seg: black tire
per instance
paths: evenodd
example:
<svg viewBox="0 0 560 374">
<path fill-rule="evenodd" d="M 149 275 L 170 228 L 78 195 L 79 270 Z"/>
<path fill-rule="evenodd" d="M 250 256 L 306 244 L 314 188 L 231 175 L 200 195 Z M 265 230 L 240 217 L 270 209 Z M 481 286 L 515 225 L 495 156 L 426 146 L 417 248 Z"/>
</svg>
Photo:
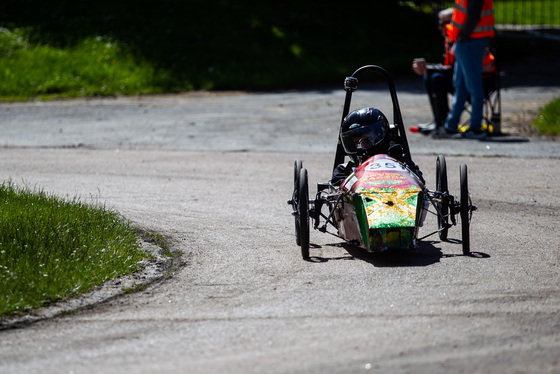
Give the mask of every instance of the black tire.
<svg viewBox="0 0 560 374">
<path fill-rule="evenodd" d="M 470 252 L 470 224 L 471 206 L 472 206 L 469 194 L 468 185 L 468 174 L 467 167 L 464 163 L 460 167 L 460 216 L 461 220 L 462 240 L 462 248 L 463 254 L 468 255 Z"/>
<path fill-rule="evenodd" d="M 309 237 L 310 233 L 309 218 L 309 204 L 308 181 L 307 169 L 303 168 L 300 171 L 298 190 L 297 218 L 299 225 L 300 246 L 303 259 L 309 259 L 309 244 L 310 242 Z"/>
<path fill-rule="evenodd" d="M 297 213 L 298 207 L 299 195 L 298 191 L 299 187 L 300 172 L 302 168 L 302 160 L 295 160 L 294 165 L 294 191 L 292 201 L 293 208 Z M 296 243 L 298 246 L 301 245 L 300 226 L 298 217 L 296 214 L 295 219 L 295 231 Z"/>
<path fill-rule="evenodd" d="M 447 240 L 448 235 L 449 205 L 449 200 L 444 198 L 437 202 L 436 205 L 439 212 L 437 216 L 438 226 L 438 231 L 439 237 L 441 241 Z M 436 162 L 436 191 L 447 196 L 449 191 L 448 186 L 447 170 L 445 157 L 443 155 L 439 155 Z"/>
<path fill-rule="evenodd" d="M 299 179 L 300 171 L 302 168 L 302 161 L 298 159 L 299 160 L 295 160 L 294 165 L 294 189 L 296 189 L 297 190 L 299 182 L 298 183 Z"/>
</svg>

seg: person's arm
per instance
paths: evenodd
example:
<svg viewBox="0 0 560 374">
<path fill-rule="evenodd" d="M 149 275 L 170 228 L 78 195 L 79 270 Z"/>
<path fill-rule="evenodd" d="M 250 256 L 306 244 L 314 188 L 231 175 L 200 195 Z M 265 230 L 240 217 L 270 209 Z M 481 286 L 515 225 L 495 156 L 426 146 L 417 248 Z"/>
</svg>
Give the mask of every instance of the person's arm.
<svg viewBox="0 0 560 374">
<path fill-rule="evenodd" d="M 485 0 L 469 0 L 467 8 L 467 18 L 459 33 L 458 37 L 458 41 L 463 41 L 469 39 L 472 32 L 480 20 L 483 6 Z"/>
<path fill-rule="evenodd" d="M 422 76 L 423 75 L 426 73 L 426 68 L 428 64 L 427 63 L 425 59 L 421 58 L 417 58 L 413 60 L 413 63 L 412 68 L 415 73 Z"/>
</svg>

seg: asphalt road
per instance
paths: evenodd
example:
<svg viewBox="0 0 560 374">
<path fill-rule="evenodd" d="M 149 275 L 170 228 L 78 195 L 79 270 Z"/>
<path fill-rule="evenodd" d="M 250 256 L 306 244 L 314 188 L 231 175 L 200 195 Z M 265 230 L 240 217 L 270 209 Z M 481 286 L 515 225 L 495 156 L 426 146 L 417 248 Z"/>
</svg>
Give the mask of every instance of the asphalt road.
<svg viewBox="0 0 560 374">
<path fill-rule="evenodd" d="M 337 238 L 312 231 L 311 262 L 302 261 L 293 233 L 293 219 L 286 201 L 291 195 L 294 158 L 301 158 L 309 171 L 312 194 L 316 184 L 330 177 L 344 92 L 329 89 L 320 91 L 254 94 L 205 94 L 0 105 L 0 177 L 62 195 L 102 201 L 142 227 L 165 234 L 186 263 L 171 277 L 136 293 L 110 299 L 72 314 L 51 318 L 19 328 L 0 331 L 0 373 L 121 373 L 125 372 L 246 373 L 450 373 L 556 373 L 560 371 L 560 310 L 558 229 L 560 182 L 560 146 L 555 142 L 514 134 L 485 141 L 432 140 L 409 132 L 410 147 L 430 186 L 435 184 L 435 154 L 446 154 L 451 193 L 459 193 L 459 164 L 468 163 L 472 200 L 478 207 L 472 226 L 472 256 L 461 255 L 460 228 L 450 230 L 451 242 L 439 242 L 435 236 L 422 243 L 417 254 L 369 255 L 344 245 Z M 527 87 L 503 90 L 504 129 L 508 121 L 533 110 L 560 93 L 558 88 Z M 406 125 L 430 120 L 426 97 L 417 86 L 405 86 L 398 92 Z M 388 113 L 386 92 L 373 88 L 356 93 L 355 106 L 376 105 Z M 427 218 L 427 229 L 436 227 L 433 218 Z"/>
</svg>

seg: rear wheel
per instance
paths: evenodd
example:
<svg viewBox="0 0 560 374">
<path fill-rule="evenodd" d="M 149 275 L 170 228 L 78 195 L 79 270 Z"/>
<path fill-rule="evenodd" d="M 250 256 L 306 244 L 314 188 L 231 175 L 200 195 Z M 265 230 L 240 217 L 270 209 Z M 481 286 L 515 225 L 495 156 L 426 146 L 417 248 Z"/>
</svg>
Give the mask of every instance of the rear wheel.
<svg viewBox="0 0 560 374">
<path fill-rule="evenodd" d="M 308 182 L 307 170 L 302 167 L 300 171 L 297 191 L 298 191 L 297 213 L 296 220 L 296 227 L 299 223 L 299 236 L 302 256 L 305 260 L 309 258 L 309 236 L 310 232 L 309 221 L 309 205 Z"/>
<path fill-rule="evenodd" d="M 446 240 L 448 235 L 448 226 L 449 204 L 449 200 L 447 199 L 448 193 L 448 183 L 446 163 L 445 157 L 443 155 L 439 155 L 436 162 L 436 191 L 442 196 L 436 204 L 438 211 L 437 219 L 438 223 L 438 232 L 440 240 Z"/>
<path fill-rule="evenodd" d="M 470 224 L 471 208 L 472 206 L 469 194 L 468 185 L 468 180 L 467 167 L 464 163 L 460 167 L 460 215 L 461 219 L 462 239 L 462 246 L 463 254 L 468 255 L 470 252 Z"/>
<path fill-rule="evenodd" d="M 302 168 L 302 160 L 295 160 L 294 165 L 294 191 L 292 199 L 294 211 L 298 211 L 299 192 L 299 188 L 300 172 Z M 299 220 L 297 214 L 295 217 L 295 228 L 296 244 L 299 245 L 301 244 L 301 240 Z"/>
</svg>

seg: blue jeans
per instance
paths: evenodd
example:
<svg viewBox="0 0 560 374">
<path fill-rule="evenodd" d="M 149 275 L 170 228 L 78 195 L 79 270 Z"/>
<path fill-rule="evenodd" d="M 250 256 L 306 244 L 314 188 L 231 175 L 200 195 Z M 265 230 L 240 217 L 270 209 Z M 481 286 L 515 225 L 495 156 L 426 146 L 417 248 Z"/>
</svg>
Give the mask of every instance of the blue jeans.
<svg viewBox="0 0 560 374">
<path fill-rule="evenodd" d="M 484 92 L 482 78 L 482 74 L 484 50 L 489 42 L 489 38 L 477 38 L 455 43 L 455 66 L 454 70 L 453 83 L 455 90 L 451 109 L 446 121 L 445 127 L 451 131 L 457 131 L 459 121 L 468 97 L 470 96 L 471 108 L 470 129 L 476 132 L 481 130 L 483 114 Z"/>
</svg>

